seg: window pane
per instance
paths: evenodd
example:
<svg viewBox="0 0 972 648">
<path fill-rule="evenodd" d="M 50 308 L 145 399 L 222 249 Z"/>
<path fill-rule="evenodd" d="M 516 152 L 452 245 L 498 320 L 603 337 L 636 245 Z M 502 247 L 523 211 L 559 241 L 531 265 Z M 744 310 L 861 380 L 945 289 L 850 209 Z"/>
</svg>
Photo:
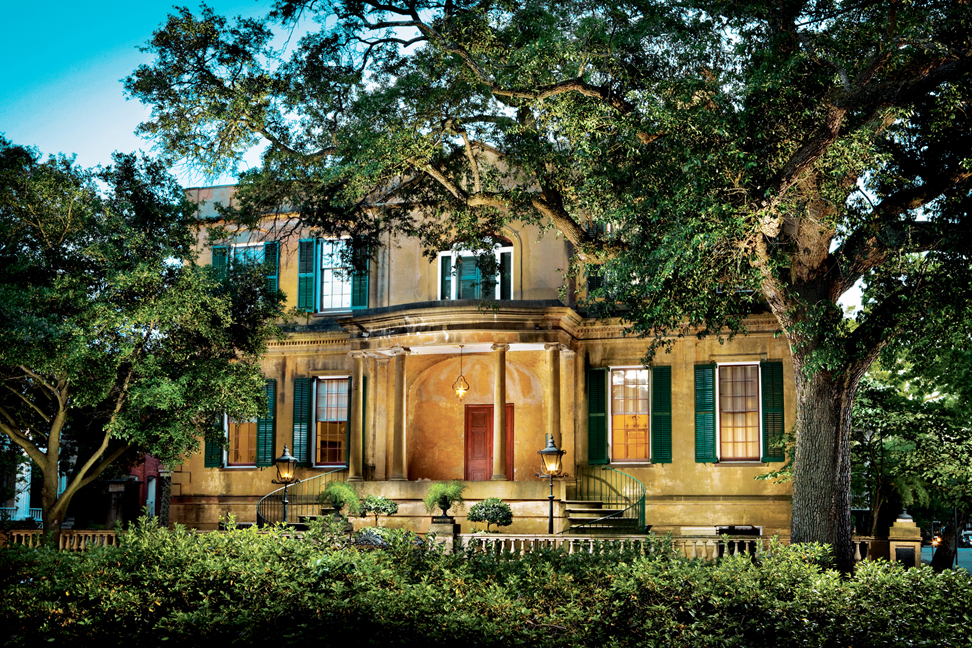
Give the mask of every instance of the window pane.
<svg viewBox="0 0 972 648">
<path fill-rule="evenodd" d="M 227 466 L 240 466 L 255 465 L 256 455 L 257 422 L 253 421 L 238 422 L 229 420 L 229 429 Z"/>
<path fill-rule="evenodd" d="M 349 399 L 347 378 L 338 379 L 318 379 L 316 403 L 316 441 L 315 464 L 346 464 L 347 423 Z"/>
<path fill-rule="evenodd" d="M 758 380 L 758 365 L 743 365 L 741 366 L 724 366 L 719 368 L 720 440 L 720 455 L 722 460 L 759 460 Z"/>
<path fill-rule="evenodd" d="M 612 370 L 612 459 L 620 461 L 627 460 L 647 460 L 650 455 L 649 417 L 650 409 L 648 383 L 648 371 L 642 369 Z"/>
<path fill-rule="evenodd" d="M 321 310 L 350 309 L 351 303 L 352 282 L 346 267 L 342 266 L 340 254 L 344 246 L 343 240 L 322 241 L 321 294 Z"/>
</svg>

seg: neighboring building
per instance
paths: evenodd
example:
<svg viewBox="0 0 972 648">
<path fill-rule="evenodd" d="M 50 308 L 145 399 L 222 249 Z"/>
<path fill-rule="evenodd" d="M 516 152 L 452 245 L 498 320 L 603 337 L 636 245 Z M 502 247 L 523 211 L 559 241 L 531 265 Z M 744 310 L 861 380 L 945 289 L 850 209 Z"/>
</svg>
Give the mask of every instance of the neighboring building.
<svg viewBox="0 0 972 648">
<path fill-rule="evenodd" d="M 536 474 L 547 433 L 565 452 L 566 477 L 557 486 L 558 528 L 564 528 L 566 500 L 577 499 L 589 466 L 608 466 L 636 478 L 646 487 L 646 522 L 659 531 L 750 525 L 766 533 L 789 533 L 791 487 L 753 478 L 782 464 L 781 436 L 795 421 L 792 367 L 785 338 L 775 336 L 778 322 L 768 313 L 749 316 L 746 335 L 725 343 L 689 336 L 676 340 L 671 353 L 659 353 L 649 368 L 640 365 L 648 341 L 626 336 L 619 321 L 587 318 L 576 304 L 585 291 L 564 278 L 572 246 L 552 231 L 542 237 L 535 225 L 508 226 L 496 234 L 497 277 L 484 282 L 469 255 L 444 249 L 433 260 L 423 255 L 418 241 L 389 237 L 375 254 L 366 274 L 349 277 L 342 273 L 335 248 L 343 241 L 316 240 L 298 233 L 282 240 L 254 231 L 203 254 L 202 262 L 268 261 L 268 275 L 307 316 L 281 340 L 271 341 L 263 364 L 272 413 L 268 420 L 226 424 L 227 445 L 210 447 L 172 470 L 171 520 L 202 529 L 216 528 L 220 517 L 232 512 L 241 523 L 255 521 L 257 500 L 275 489 L 272 462 L 286 444 L 301 461 L 302 479 L 343 466 L 362 493 L 384 494 L 400 502 L 401 510 L 386 524 L 424 531 L 430 519 L 420 503 L 430 480 L 466 480 L 466 501 L 497 495 L 514 506 L 513 533 L 546 530 L 548 482 Z M 231 186 L 189 191 L 211 218 L 213 201 L 230 203 Z M 470 391 L 460 401 L 453 388 L 461 369 Z M 464 531 L 472 527 L 458 511 Z"/>
</svg>

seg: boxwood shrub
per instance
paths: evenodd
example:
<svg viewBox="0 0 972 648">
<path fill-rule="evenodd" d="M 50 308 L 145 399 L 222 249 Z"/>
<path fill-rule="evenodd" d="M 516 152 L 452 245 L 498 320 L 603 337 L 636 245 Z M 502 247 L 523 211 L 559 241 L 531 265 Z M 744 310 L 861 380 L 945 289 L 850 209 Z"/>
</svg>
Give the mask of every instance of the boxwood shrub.
<svg viewBox="0 0 972 648">
<path fill-rule="evenodd" d="M 219 641 L 247 644 L 337 646 L 368 644 L 387 646 L 698 646 L 833 647 L 963 645 L 972 626 L 972 583 L 965 570 L 936 574 L 926 568 L 908 570 L 883 562 L 862 563 L 852 578 L 830 570 L 825 546 L 776 546 L 757 556 L 727 556 L 715 564 L 687 560 L 673 553 L 664 539 L 649 539 L 645 553 L 633 547 L 599 547 L 596 554 L 541 551 L 522 556 L 470 548 L 452 555 L 406 532 L 387 530 L 384 548 L 358 547 L 322 526 L 297 539 L 284 530 L 237 529 L 218 533 L 196 533 L 178 526 L 170 532 L 147 519 L 121 537 L 119 545 L 75 553 L 8 547 L 0 551 L 0 634 L 5 645 L 197 645 Z"/>
</svg>

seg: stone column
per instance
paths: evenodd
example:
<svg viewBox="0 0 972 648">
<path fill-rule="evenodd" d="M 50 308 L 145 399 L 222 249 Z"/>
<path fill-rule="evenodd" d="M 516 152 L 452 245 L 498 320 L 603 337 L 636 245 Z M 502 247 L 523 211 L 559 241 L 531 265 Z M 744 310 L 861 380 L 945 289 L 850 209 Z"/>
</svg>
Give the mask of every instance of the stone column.
<svg viewBox="0 0 972 648">
<path fill-rule="evenodd" d="M 366 354 L 361 351 L 356 351 L 349 354 L 353 360 L 352 381 L 352 390 L 350 396 L 350 439 L 348 457 L 349 471 L 347 481 L 363 481 L 363 424 L 364 402 L 362 397 L 363 371 L 363 365 Z"/>
<path fill-rule="evenodd" d="M 393 437 L 391 481 L 407 481 L 407 475 L 405 437 L 405 415 L 406 393 L 405 370 L 405 357 L 409 352 L 408 348 L 399 348 L 392 350 L 395 365 L 394 372 L 394 402 L 392 415 L 393 425 Z"/>
<path fill-rule="evenodd" d="M 558 343 L 544 344 L 546 353 L 549 375 L 549 392 L 545 400 L 546 404 L 546 434 L 554 439 L 554 442 L 558 448 L 563 449 L 561 434 L 561 401 L 560 356 L 561 345 Z"/>
<path fill-rule="evenodd" d="M 506 473 L 506 365 L 505 357 L 509 349 L 509 345 L 503 344 L 494 344 L 490 349 L 496 352 L 494 367 L 495 378 L 494 383 L 494 413 L 493 436 L 493 471 L 492 480 L 505 481 L 509 479 Z"/>
</svg>

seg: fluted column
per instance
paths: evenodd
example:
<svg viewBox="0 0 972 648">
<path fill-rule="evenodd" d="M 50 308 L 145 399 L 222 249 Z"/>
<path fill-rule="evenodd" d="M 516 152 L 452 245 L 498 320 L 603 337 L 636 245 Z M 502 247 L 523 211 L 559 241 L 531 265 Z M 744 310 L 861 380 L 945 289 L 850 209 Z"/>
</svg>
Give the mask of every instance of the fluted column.
<svg viewBox="0 0 972 648">
<path fill-rule="evenodd" d="M 391 481 L 407 481 L 407 472 L 405 452 L 405 412 L 406 394 L 405 371 L 405 357 L 410 351 L 405 348 L 398 348 L 391 351 L 394 358 L 394 402 L 392 415 L 393 425 L 393 437 Z"/>
<path fill-rule="evenodd" d="M 493 471 L 492 480 L 509 480 L 506 471 L 506 363 L 505 357 L 510 345 L 502 344 L 495 344 L 490 348 L 496 352 L 494 358 L 494 413 L 493 436 Z"/>
<path fill-rule="evenodd" d="M 557 447 L 563 449 L 561 434 L 561 386 L 560 355 L 561 345 L 557 343 L 545 344 L 549 376 L 549 392 L 545 400 L 546 406 L 546 434 L 553 438 Z"/>
<path fill-rule="evenodd" d="M 349 354 L 353 360 L 350 422 L 349 465 L 348 481 L 363 481 L 363 437 L 364 403 L 362 390 L 363 380 L 363 366 L 366 353 L 361 351 L 356 351 Z"/>
</svg>

